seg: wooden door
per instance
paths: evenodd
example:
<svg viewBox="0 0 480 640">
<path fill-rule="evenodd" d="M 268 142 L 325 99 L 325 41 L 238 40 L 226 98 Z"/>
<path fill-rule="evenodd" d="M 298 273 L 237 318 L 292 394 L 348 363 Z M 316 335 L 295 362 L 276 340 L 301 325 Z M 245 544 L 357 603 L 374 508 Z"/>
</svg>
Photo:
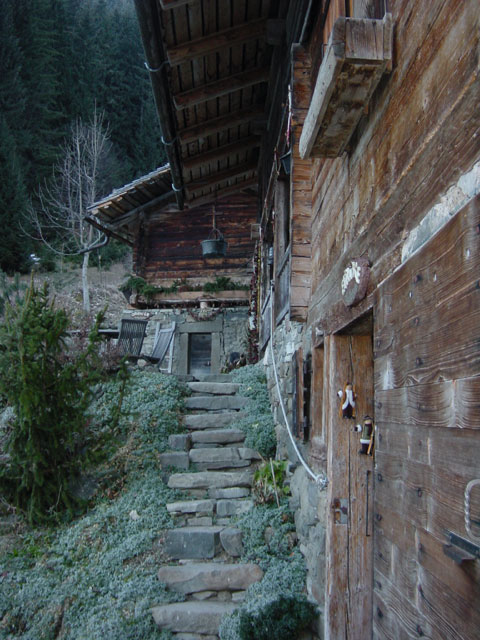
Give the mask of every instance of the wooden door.
<svg viewBox="0 0 480 640">
<path fill-rule="evenodd" d="M 188 373 L 193 375 L 210 373 L 212 353 L 212 333 L 191 333 L 189 343 L 189 360 Z"/>
<path fill-rule="evenodd" d="M 369 640 L 372 636 L 373 514 L 373 456 L 360 454 L 360 434 L 355 431 L 355 424 L 361 424 L 365 414 L 373 417 L 373 368 L 372 335 L 334 335 L 326 337 L 324 350 L 325 396 L 325 431 L 327 455 L 328 491 L 328 504 L 330 508 L 327 520 L 326 558 L 325 639 L 330 640 Z M 356 396 L 356 419 L 341 418 L 341 400 L 338 395 L 348 381 L 354 384 Z"/>
</svg>

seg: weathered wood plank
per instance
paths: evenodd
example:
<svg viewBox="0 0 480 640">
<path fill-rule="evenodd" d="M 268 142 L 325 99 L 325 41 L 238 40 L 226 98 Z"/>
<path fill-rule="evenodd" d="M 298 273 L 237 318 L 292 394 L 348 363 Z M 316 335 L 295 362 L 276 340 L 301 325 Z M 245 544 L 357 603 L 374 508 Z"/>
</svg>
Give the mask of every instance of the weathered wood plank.
<svg viewBox="0 0 480 640">
<path fill-rule="evenodd" d="M 183 144 L 196 141 L 200 138 L 209 136 L 254 121 L 262 116 L 262 110 L 258 107 L 251 107 L 251 108 L 235 111 L 219 117 L 208 120 L 179 131 L 178 135 Z"/>
<path fill-rule="evenodd" d="M 175 108 L 179 110 L 192 107 L 200 103 L 227 95 L 235 91 L 241 90 L 251 86 L 268 81 L 269 72 L 268 68 L 258 68 L 239 73 L 223 79 L 219 80 L 175 94 L 173 100 Z"/>
<path fill-rule="evenodd" d="M 234 45 L 250 40 L 265 37 L 267 22 L 265 19 L 261 18 L 244 24 L 237 25 L 231 28 L 222 30 L 208 36 L 192 39 L 167 49 L 167 55 L 170 65 L 175 66 L 185 62 L 223 49 L 227 50 Z"/>
<path fill-rule="evenodd" d="M 249 137 L 228 145 L 222 146 L 211 150 L 211 151 L 187 158 L 183 161 L 184 169 L 190 170 L 205 165 L 213 164 L 231 156 L 236 157 L 244 154 L 253 149 L 257 148 L 260 144 L 260 138 L 253 136 Z"/>
</svg>

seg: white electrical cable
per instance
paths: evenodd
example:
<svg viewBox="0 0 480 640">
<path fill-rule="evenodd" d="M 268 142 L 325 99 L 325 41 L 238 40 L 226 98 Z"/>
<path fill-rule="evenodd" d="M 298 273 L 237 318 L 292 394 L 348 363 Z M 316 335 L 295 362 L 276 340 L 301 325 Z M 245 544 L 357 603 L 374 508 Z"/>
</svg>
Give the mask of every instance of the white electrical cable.
<svg viewBox="0 0 480 640">
<path fill-rule="evenodd" d="M 328 479 L 325 474 L 315 474 L 310 468 L 304 459 L 299 450 L 292 433 L 290 427 L 284 403 L 282 397 L 275 359 L 273 343 L 274 333 L 274 328 L 273 311 L 274 307 L 273 302 L 273 285 L 270 291 L 271 319 L 271 326 L 270 347 L 274 374 L 279 401 L 286 427 L 291 441 L 298 458 L 310 477 L 319 485 L 321 489 L 325 489 L 328 483 Z"/>
</svg>

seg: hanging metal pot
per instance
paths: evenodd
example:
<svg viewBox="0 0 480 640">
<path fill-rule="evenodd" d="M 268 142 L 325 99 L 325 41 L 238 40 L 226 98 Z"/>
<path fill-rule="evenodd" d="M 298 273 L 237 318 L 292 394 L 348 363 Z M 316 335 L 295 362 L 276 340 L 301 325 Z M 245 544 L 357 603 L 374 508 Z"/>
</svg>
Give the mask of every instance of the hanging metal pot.
<svg viewBox="0 0 480 640">
<path fill-rule="evenodd" d="M 202 253 L 203 257 L 224 257 L 226 253 L 227 243 L 224 238 L 222 233 L 217 229 L 213 228 L 206 240 L 201 241 L 202 249 Z"/>
</svg>

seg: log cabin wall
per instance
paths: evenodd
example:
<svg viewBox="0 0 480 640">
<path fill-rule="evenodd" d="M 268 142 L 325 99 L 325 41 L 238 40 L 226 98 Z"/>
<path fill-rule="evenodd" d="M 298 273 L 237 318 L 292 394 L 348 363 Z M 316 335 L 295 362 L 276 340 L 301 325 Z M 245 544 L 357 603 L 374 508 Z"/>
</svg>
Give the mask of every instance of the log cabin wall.
<svg viewBox="0 0 480 640">
<path fill-rule="evenodd" d="M 135 271 L 153 285 L 171 284 L 175 280 L 186 278 L 189 282 L 213 280 L 218 276 L 227 276 L 237 281 L 248 284 L 251 272 L 251 257 L 253 253 L 255 241 L 251 239 L 251 225 L 256 221 L 257 209 L 257 200 L 252 196 L 238 194 L 215 205 L 215 214 L 216 226 L 222 233 L 228 245 L 225 258 L 203 258 L 202 253 L 201 241 L 207 239 L 212 229 L 213 211 L 212 203 L 188 210 L 169 212 L 164 209 L 160 212 L 153 212 L 142 223 L 142 229 L 136 236 L 134 251 L 134 259 Z"/>
<path fill-rule="evenodd" d="M 339 157 L 301 160 L 297 145 L 303 121 L 293 122 L 293 164 L 291 193 L 307 193 L 310 178 L 311 292 L 304 331 L 298 342 L 305 355 L 313 347 L 314 444 L 309 444 L 311 466 L 328 470 L 330 481 L 329 496 L 333 502 L 342 470 L 331 456 L 331 439 L 342 425 L 333 417 L 339 406 L 334 396 L 339 368 L 348 370 L 341 344 L 350 331 L 372 336 L 373 407 L 377 430 L 372 513 L 372 484 L 363 526 L 368 533 L 373 526 L 373 600 L 368 618 L 357 616 L 358 626 L 352 628 L 348 589 L 342 593 L 342 562 L 356 563 L 355 552 L 341 553 L 338 521 L 334 521 L 335 508 L 319 499 L 314 527 L 324 525 L 327 533 L 325 585 L 319 572 L 309 590 L 322 605 L 321 590 L 325 593 L 325 638 L 390 638 L 425 637 L 469 640 L 480 635 L 478 559 L 457 564 L 444 550 L 448 530 L 465 537 L 464 492 L 468 481 L 480 477 L 480 417 L 477 400 L 480 382 L 479 215 L 480 162 L 479 61 L 480 14 L 477 1 L 438 0 L 427 4 L 401 0 L 387 3 L 394 23 L 393 68 L 380 82 L 344 153 Z M 348 307 L 342 298 L 341 281 L 347 265 L 360 256 L 369 257 L 371 273 L 366 296 L 357 304 Z M 325 23 L 319 16 L 302 60 L 309 60 L 312 84 L 318 73 Z M 369 311 L 373 324 L 369 329 L 349 329 Z M 316 564 L 310 556 L 310 568 L 323 564 L 321 536 L 317 540 Z M 292 199 L 292 225 L 305 214 Z M 479 494 L 472 496 L 472 509 L 480 519 Z"/>
</svg>

